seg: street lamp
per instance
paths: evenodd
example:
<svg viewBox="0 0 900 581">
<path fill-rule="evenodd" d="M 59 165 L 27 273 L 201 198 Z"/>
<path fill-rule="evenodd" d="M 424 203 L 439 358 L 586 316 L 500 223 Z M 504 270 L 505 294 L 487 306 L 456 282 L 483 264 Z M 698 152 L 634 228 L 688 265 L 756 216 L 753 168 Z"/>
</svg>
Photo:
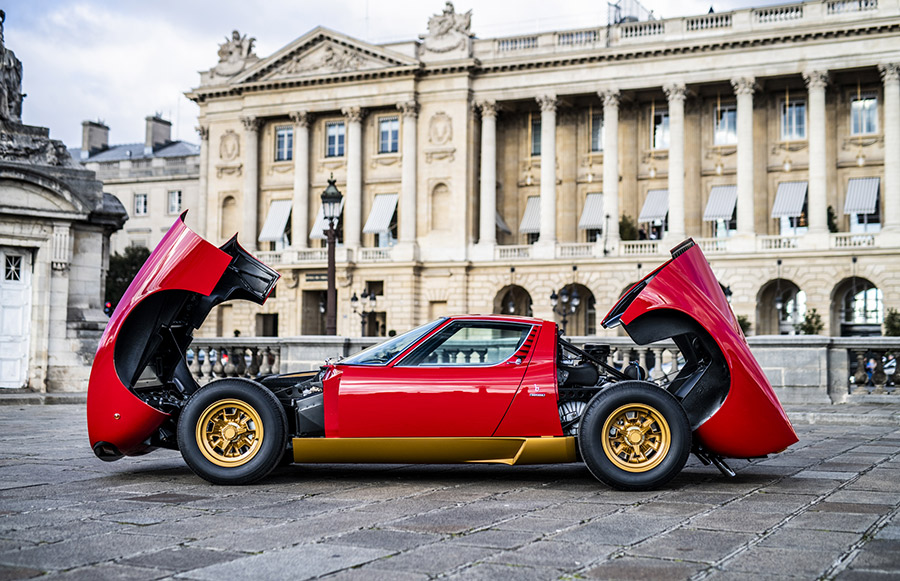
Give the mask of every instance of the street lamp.
<svg viewBox="0 0 900 581">
<path fill-rule="evenodd" d="M 342 195 L 335 185 L 333 173 L 328 181 L 328 185 L 321 195 L 323 214 L 329 225 L 326 232 L 327 246 L 327 278 L 326 335 L 336 335 L 336 287 L 335 283 L 336 275 L 335 257 L 336 237 L 335 225 L 340 216 Z"/>
<path fill-rule="evenodd" d="M 570 292 L 568 287 L 564 287 L 559 292 L 553 291 L 550 296 L 550 301 L 553 312 L 561 318 L 563 333 L 565 336 L 569 315 L 575 313 L 580 303 L 580 295 L 574 286 Z"/>
<path fill-rule="evenodd" d="M 367 320 L 370 314 L 375 312 L 376 304 L 376 294 L 367 290 L 363 290 L 359 299 L 354 291 L 350 301 L 352 312 L 360 316 L 361 322 L 361 336 L 366 336 L 365 331 Z"/>
</svg>

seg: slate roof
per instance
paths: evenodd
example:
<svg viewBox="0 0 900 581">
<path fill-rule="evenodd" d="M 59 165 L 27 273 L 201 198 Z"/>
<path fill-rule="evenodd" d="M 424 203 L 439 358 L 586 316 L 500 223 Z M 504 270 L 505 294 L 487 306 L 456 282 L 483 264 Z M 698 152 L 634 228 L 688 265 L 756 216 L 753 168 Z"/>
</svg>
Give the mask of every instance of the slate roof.
<svg viewBox="0 0 900 581">
<path fill-rule="evenodd" d="M 166 158 L 173 157 L 198 156 L 200 152 L 200 146 L 183 141 L 174 141 L 159 147 L 150 155 L 144 155 L 144 143 L 135 143 L 114 145 L 105 150 L 98 152 L 86 159 L 80 159 L 81 148 L 73 148 L 69 150 L 74 160 L 82 163 L 89 162 L 110 162 L 126 160 L 149 159 L 156 157 Z"/>
</svg>

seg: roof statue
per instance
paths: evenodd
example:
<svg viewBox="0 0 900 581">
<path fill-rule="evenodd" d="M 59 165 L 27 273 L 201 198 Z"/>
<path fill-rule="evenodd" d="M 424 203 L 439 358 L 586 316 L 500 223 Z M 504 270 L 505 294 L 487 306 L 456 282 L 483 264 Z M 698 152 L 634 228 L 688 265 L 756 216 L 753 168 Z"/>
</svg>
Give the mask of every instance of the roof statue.
<svg viewBox="0 0 900 581">
<path fill-rule="evenodd" d="M 219 57 L 219 62 L 213 69 L 213 73 L 219 76 L 231 77 L 245 69 L 248 62 L 254 62 L 259 59 L 254 52 L 253 47 L 256 39 L 247 35 L 241 35 L 238 30 L 233 30 L 231 38 L 226 37 L 225 42 L 219 45 L 218 55 Z"/>
<path fill-rule="evenodd" d="M 455 50 L 467 48 L 471 37 L 471 10 L 465 13 L 456 13 L 453 4 L 448 0 L 445 5 L 442 13 L 431 16 L 428 22 L 428 33 L 423 37 L 425 49 L 432 52 L 445 53 Z"/>
<path fill-rule="evenodd" d="M 21 122 L 23 94 L 22 89 L 22 64 L 13 51 L 6 48 L 3 33 L 3 25 L 5 21 L 5 12 L 0 9 L 0 119 L 7 121 Z"/>
</svg>

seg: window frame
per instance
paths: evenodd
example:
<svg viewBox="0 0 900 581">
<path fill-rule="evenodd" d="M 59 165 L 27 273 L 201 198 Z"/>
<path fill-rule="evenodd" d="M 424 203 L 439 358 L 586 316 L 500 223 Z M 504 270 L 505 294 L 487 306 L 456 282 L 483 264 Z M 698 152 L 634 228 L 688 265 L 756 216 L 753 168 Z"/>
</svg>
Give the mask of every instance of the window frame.
<svg viewBox="0 0 900 581">
<path fill-rule="evenodd" d="M 655 107 L 652 116 L 650 130 L 650 149 L 657 151 L 665 151 L 669 150 L 671 145 L 669 111 L 667 106 Z M 660 122 L 655 121 L 658 116 L 660 118 Z M 659 135 L 660 139 L 656 139 Z"/>
<path fill-rule="evenodd" d="M 274 128 L 274 162 L 284 162 L 293 160 L 293 126 L 287 125 L 279 125 Z"/>
<path fill-rule="evenodd" d="M 737 108 L 736 103 L 728 103 L 726 104 L 718 104 L 714 107 L 713 116 L 713 145 L 719 147 L 737 145 Z M 722 123 L 728 113 L 730 113 L 731 123 Z"/>
<path fill-rule="evenodd" d="M 602 153 L 604 144 L 603 143 L 605 128 L 603 114 L 599 112 L 591 112 L 588 117 L 589 127 L 589 140 L 590 142 L 589 153 Z"/>
<path fill-rule="evenodd" d="M 147 193 L 134 193 L 133 198 L 133 208 L 134 216 L 145 216 L 149 215 L 149 202 Z"/>
<path fill-rule="evenodd" d="M 167 193 L 167 214 L 172 215 L 180 214 L 183 203 L 183 194 L 182 190 L 178 189 L 179 190 L 169 190 Z M 172 204 L 173 198 L 173 194 L 177 194 L 177 206 L 173 211 L 173 206 Z"/>
<path fill-rule="evenodd" d="M 325 158 L 340 158 L 345 156 L 346 140 L 346 124 L 344 120 L 328 120 L 324 122 Z M 334 141 L 332 144 L 332 136 L 329 131 L 332 127 L 336 128 L 340 127 L 340 131 L 334 134 Z"/>
<path fill-rule="evenodd" d="M 400 119 L 399 115 L 386 115 L 377 118 L 378 131 L 377 133 L 378 145 L 377 150 L 378 154 L 395 154 L 399 153 L 399 144 Z"/>
<path fill-rule="evenodd" d="M 534 324 L 503 321 L 466 320 L 455 320 L 441 328 L 412 350 L 396 363 L 395 367 L 440 368 L 444 367 L 461 368 L 487 368 L 500 366 L 513 357 L 522 346 L 533 331 Z M 427 363 L 426 358 L 434 351 L 444 345 L 460 331 L 473 328 L 482 328 L 500 330 L 504 329 L 521 331 L 519 340 L 515 347 L 504 357 L 489 363 L 476 363 L 466 362 L 459 364 L 449 362 Z"/>
<path fill-rule="evenodd" d="M 779 130 L 780 140 L 785 142 L 794 141 L 807 141 L 808 112 L 806 98 L 800 97 L 786 102 L 784 98 L 779 100 L 779 120 L 780 126 Z M 803 111 L 802 116 L 802 134 L 797 129 L 796 122 L 799 116 L 796 114 L 796 110 L 802 106 Z M 790 115 L 791 126 L 788 128 L 788 122 L 789 110 L 795 112 Z"/>
<path fill-rule="evenodd" d="M 542 150 L 541 136 L 542 120 L 540 115 L 536 117 L 532 116 L 530 119 L 530 130 L 531 140 L 529 147 L 530 157 L 540 157 Z"/>
<path fill-rule="evenodd" d="M 869 90 L 864 92 L 860 92 L 850 97 L 850 105 L 849 118 L 850 126 L 849 130 L 852 137 L 877 135 L 879 132 L 878 107 L 878 90 Z M 864 117 L 864 113 L 870 114 L 872 129 L 868 131 L 864 129 L 860 131 L 858 126 L 860 123 L 865 124 L 869 120 Z M 873 101 L 873 106 L 870 112 L 863 107 L 857 108 L 853 106 L 866 101 Z M 860 118 L 859 123 L 854 123 L 858 114 Z"/>
</svg>

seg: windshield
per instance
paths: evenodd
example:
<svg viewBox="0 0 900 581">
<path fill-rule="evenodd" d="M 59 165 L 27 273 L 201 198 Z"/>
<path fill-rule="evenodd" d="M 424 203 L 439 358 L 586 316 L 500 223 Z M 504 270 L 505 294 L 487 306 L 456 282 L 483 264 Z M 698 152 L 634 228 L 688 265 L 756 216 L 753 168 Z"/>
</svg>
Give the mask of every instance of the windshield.
<svg viewBox="0 0 900 581">
<path fill-rule="evenodd" d="M 404 334 L 391 338 L 386 341 L 368 348 L 340 362 L 340 364 L 367 365 L 383 365 L 388 363 L 395 357 L 446 320 L 446 318 L 441 318 L 416 328 Z"/>
</svg>

